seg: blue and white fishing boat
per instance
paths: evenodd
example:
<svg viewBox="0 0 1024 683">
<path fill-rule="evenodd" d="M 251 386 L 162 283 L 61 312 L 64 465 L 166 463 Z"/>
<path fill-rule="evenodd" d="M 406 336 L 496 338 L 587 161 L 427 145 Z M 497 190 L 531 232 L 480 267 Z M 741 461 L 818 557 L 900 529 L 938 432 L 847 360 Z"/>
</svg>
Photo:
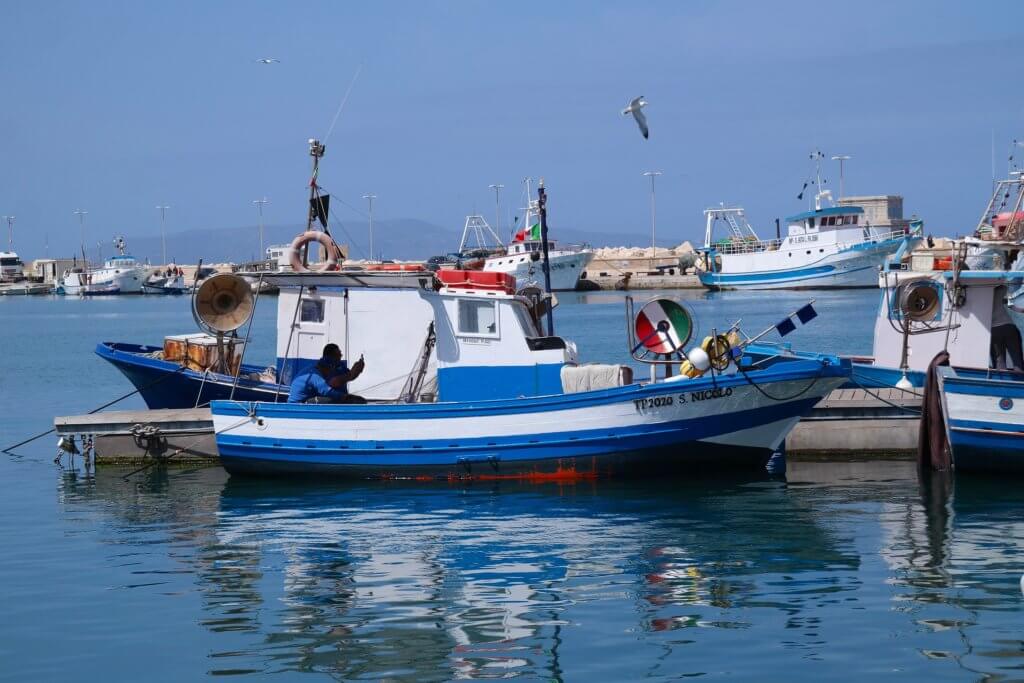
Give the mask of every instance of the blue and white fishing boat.
<svg viewBox="0 0 1024 683">
<path fill-rule="evenodd" d="M 1024 375 L 1020 372 L 952 367 L 938 367 L 936 371 L 947 438 L 954 468 L 958 471 L 982 471 L 1012 473 L 1024 473 Z"/>
<path fill-rule="evenodd" d="M 119 253 L 106 260 L 102 268 L 71 268 L 63 274 L 60 287 L 65 295 L 82 295 L 133 294 L 142 293 L 146 275 L 146 268 L 132 256 L 126 253 L 126 244 L 123 237 L 118 237 L 113 242 Z"/>
<path fill-rule="evenodd" d="M 921 235 L 903 228 L 895 230 L 880 230 L 866 223 L 864 209 L 858 206 L 825 206 L 832 199 L 831 190 L 822 189 L 820 166 L 817 173 L 817 188 L 813 209 L 786 218 L 788 235 L 772 240 L 761 240 L 750 224 L 743 208 L 722 206 L 705 210 L 706 224 L 704 247 L 699 251 L 702 268 L 697 271 L 701 283 L 711 289 L 790 289 L 875 287 L 878 271 L 887 258 L 919 241 Z M 720 239 L 715 239 L 715 228 L 720 222 L 726 225 L 728 235 Z"/>
<path fill-rule="evenodd" d="M 280 289 L 277 305 L 277 361 L 264 371 L 242 362 L 249 338 L 237 336 L 254 309 L 254 295 L 241 275 L 223 274 L 209 278 L 194 294 L 193 311 L 205 335 L 168 338 L 162 348 L 104 344 L 97 350 L 128 375 L 150 405 L 210 403 L 218 449 L 224 466 L 233 473 L 338 475 L 365 478 L 565 479 L 684 472 L 703 466 L 726 468 L 763 467 L 802 414 L 849 376 L 850 364 L 833 356 L 782 351 L 752 359 L 742 357 L 746 341 L 737 328 L 711 337 L 684 356 L 693 321 L 679 304 L 664 299 L 651 302 L 637 315 L 632 357 L 666 369 L 664 377 L 634 382 L 630 365 L 581 365 L 574 343 L 554 334 L 553 298 L 549 286 L 519 289 L 507 274 L 476 271 L 358 271 L 339 268 L 332 258 L 318 271 L 297 256 L 314 239 L 332 253 L 338 251 L 327 233 L 308 231 L 293 243 L 292 271 L 263 273 L 262 280 Z M 366 357 L 365 369 L 347 388 L 367 400 L 366 405 L 287 403 L 291 380 L 315 366 L 327 343 L 337 344 L 345 358 Z M 311 206 L 319 205 L 316 166 L 324 146 L 311 140 L 314 167 Z M 539 188 L 541 239 L 546 239 L 546 196 Z M 793 314 L 805 321 L 814 316 L 810 305 Z"/>
</svg>

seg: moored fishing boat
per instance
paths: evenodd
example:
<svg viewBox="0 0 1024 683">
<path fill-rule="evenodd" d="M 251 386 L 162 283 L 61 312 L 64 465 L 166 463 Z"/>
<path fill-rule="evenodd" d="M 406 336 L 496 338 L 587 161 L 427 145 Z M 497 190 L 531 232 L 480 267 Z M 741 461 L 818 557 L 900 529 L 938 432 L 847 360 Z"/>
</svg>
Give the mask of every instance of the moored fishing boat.
<svg viewBox="0 0 1024 683">
<path fill-rule="evenodd" d="M 723 206 L 705 210 L 706 224 L 704 247 L 699 251 L 702 267 L 698 273 L 701 284 L 711 289 L 762 289 L 847 288 L 876 286 L 878 271 L 887 258 L 898 252 L 905 253 L 920 240 L 920 225 L 915 223 L 910 229 L 880 230 L 867 224 L 864 209 L 858 206 L 825 205 L 832 200 L 831 191 L 822 188 L 820 165 L 817 170 L 817 191 L 813 209 L 787 217 L 787 235 L 773 240 L 762 240 L 747 220 L 743 208 Z M 714 238 L 715 226 L 721 223 L 727 225 L 728 235 L 718 240 Z M 811 158 L 820 159 L 820 152 Z"/>
<path fill-rule="evenodd" d="M 1019 474 L 1024 473 L 1024 376 L 1019 372 L 951 367 L 939 367 L 935 369 L 947 438 L 953 467 L 959 472 L 972 471 L 1002 472 Z"/>
<path fill-rule="evenodd" d="M 66 295 L 133 294 L 141 293 L 146 277 L 145 268 L 132 256 L 126 253 L 124 237 L 119 237 L 113 242 L 119 253 L 106 260 L 102 268 L 73 268 L 65 271 L 61 280 L 60 288 Z"/>
</svg>

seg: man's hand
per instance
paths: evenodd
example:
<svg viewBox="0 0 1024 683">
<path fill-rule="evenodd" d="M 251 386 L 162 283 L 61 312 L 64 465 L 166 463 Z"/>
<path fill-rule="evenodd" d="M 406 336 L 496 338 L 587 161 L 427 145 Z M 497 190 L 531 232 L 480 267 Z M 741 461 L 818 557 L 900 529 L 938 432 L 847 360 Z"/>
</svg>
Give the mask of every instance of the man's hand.
<svg viewBox="0 0 1024 683">
<path fill-rule="evenodd" d="M 362 356 L 353 366 L 351 370 L 352 378 L 358 377 L 363 371 L 365 367 L 365 362 Z"/>
</svg>

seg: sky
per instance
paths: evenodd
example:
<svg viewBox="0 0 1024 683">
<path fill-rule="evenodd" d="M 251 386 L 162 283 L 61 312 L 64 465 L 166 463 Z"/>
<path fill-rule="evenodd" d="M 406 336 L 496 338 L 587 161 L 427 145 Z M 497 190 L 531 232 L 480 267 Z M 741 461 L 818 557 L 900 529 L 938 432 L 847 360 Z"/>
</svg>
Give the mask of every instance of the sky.
<svg viewBox="0 0 1024 683">
<path fill-rule="evenodd" d="M 0 215 L 15 215 L 15 247 L 25 259 L 75 253 L 81 240 L 77 210 L 82 208 L 88 245 L 120 235 L 159 236 L 161 205 L 167 205 L 166 233 L 257 225 L 256 198 L 264 197 L 267 224 L 297 223 L 305 218 L 309 174 L 308 137 L 327 141 L 319 182 L 336 199 L 332 211 L 339 222 L 365 222 L 365 193 L 376 193 L 375 219 L 412 218 L 456 230 L 476 210 L 495 223 L 494 183 L 502 183 L 502 229 L 523 202 L 523 177 L 544 177 L 549 196 L 549 224 L 594 232 L 597 244 L 650 244 L 650 186 L 644 170 L 661 170 L 657 183 L 657 238 L 663 244 L 703 240 L 703 209 L 723 202 L 742 205 L 763 237 L 773 232 L 773 220 L 807 208 L 795 195 L 812 171 L 810 152 L 851 155 L 845 171 L 846 194 L 898 194 L 936 235 L 972 231 L 988 199 L 992 174 L 1004 175 L 1013 138 L 1024 138 L 1024 95 L 1016 68 L 1024 30 L 1024 3 L 1014 0 L 971 3 L 936 0 L 833 2 L 469 2 L 41 2 L 10 0 L 1 4 Z M 636 95 L 647 97 L 650 140 L 619 112 Z M 823 170 L 835 192 L 839 171 L 830 160 Z"/>
</svg>

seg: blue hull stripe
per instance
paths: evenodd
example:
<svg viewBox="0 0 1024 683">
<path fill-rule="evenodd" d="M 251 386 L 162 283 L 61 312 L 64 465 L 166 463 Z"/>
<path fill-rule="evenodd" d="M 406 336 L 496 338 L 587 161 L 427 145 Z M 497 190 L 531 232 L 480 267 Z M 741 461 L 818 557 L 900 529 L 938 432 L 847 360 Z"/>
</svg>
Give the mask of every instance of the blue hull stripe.
<svg viewBox="0 0 1024 683">
<path fill-rule="evenodd" d="M 516 463 L 571 459 L 677 446 L 794 417 L 810 410 L 818 399 L 813 397 L 715 417 L 703 417 L 673 422 L 607 429 L 570 431 L 557 434 L 518 435 L 513 437 L 456 438 L 415 441 L 347 441 L 291 440 L 232 435 L 228 432 L 217 435 L 217 445 L 222 457 L 280 462 L 379 468 L 410 466 L 456 466 L 471 462 L 489 462 Z M 679 452 L 680 458 L 685 459 L 686 453 Z"/>
<path fill-rule="evenodd" d="M 281 403 L 260 403 L 253 405 L 238 401 L 214 401 L 211 405 L 213 414 L 219 416 L 245 417 L 253 408 L 259 416 L 323 420 L 350 419 L 371 420 L 394 419 L 426 419 L 504 415 L 520 415 L 599 406 L 647 397 L 678 394 L 746 386 L 749 381 L 741 375 L 729 374 L 683 381 L 676 383 L 636 384 L 604 390 L 537 397 L 444 403 L 341 405 L 301 405 Z M 751 380 L 761 385 L 788 381 L 849 376 L 849 362 L 834 357 L 822 356 L 824 362 L 816 360 L 789 360 L 749 374 Z"/>
</svg>

